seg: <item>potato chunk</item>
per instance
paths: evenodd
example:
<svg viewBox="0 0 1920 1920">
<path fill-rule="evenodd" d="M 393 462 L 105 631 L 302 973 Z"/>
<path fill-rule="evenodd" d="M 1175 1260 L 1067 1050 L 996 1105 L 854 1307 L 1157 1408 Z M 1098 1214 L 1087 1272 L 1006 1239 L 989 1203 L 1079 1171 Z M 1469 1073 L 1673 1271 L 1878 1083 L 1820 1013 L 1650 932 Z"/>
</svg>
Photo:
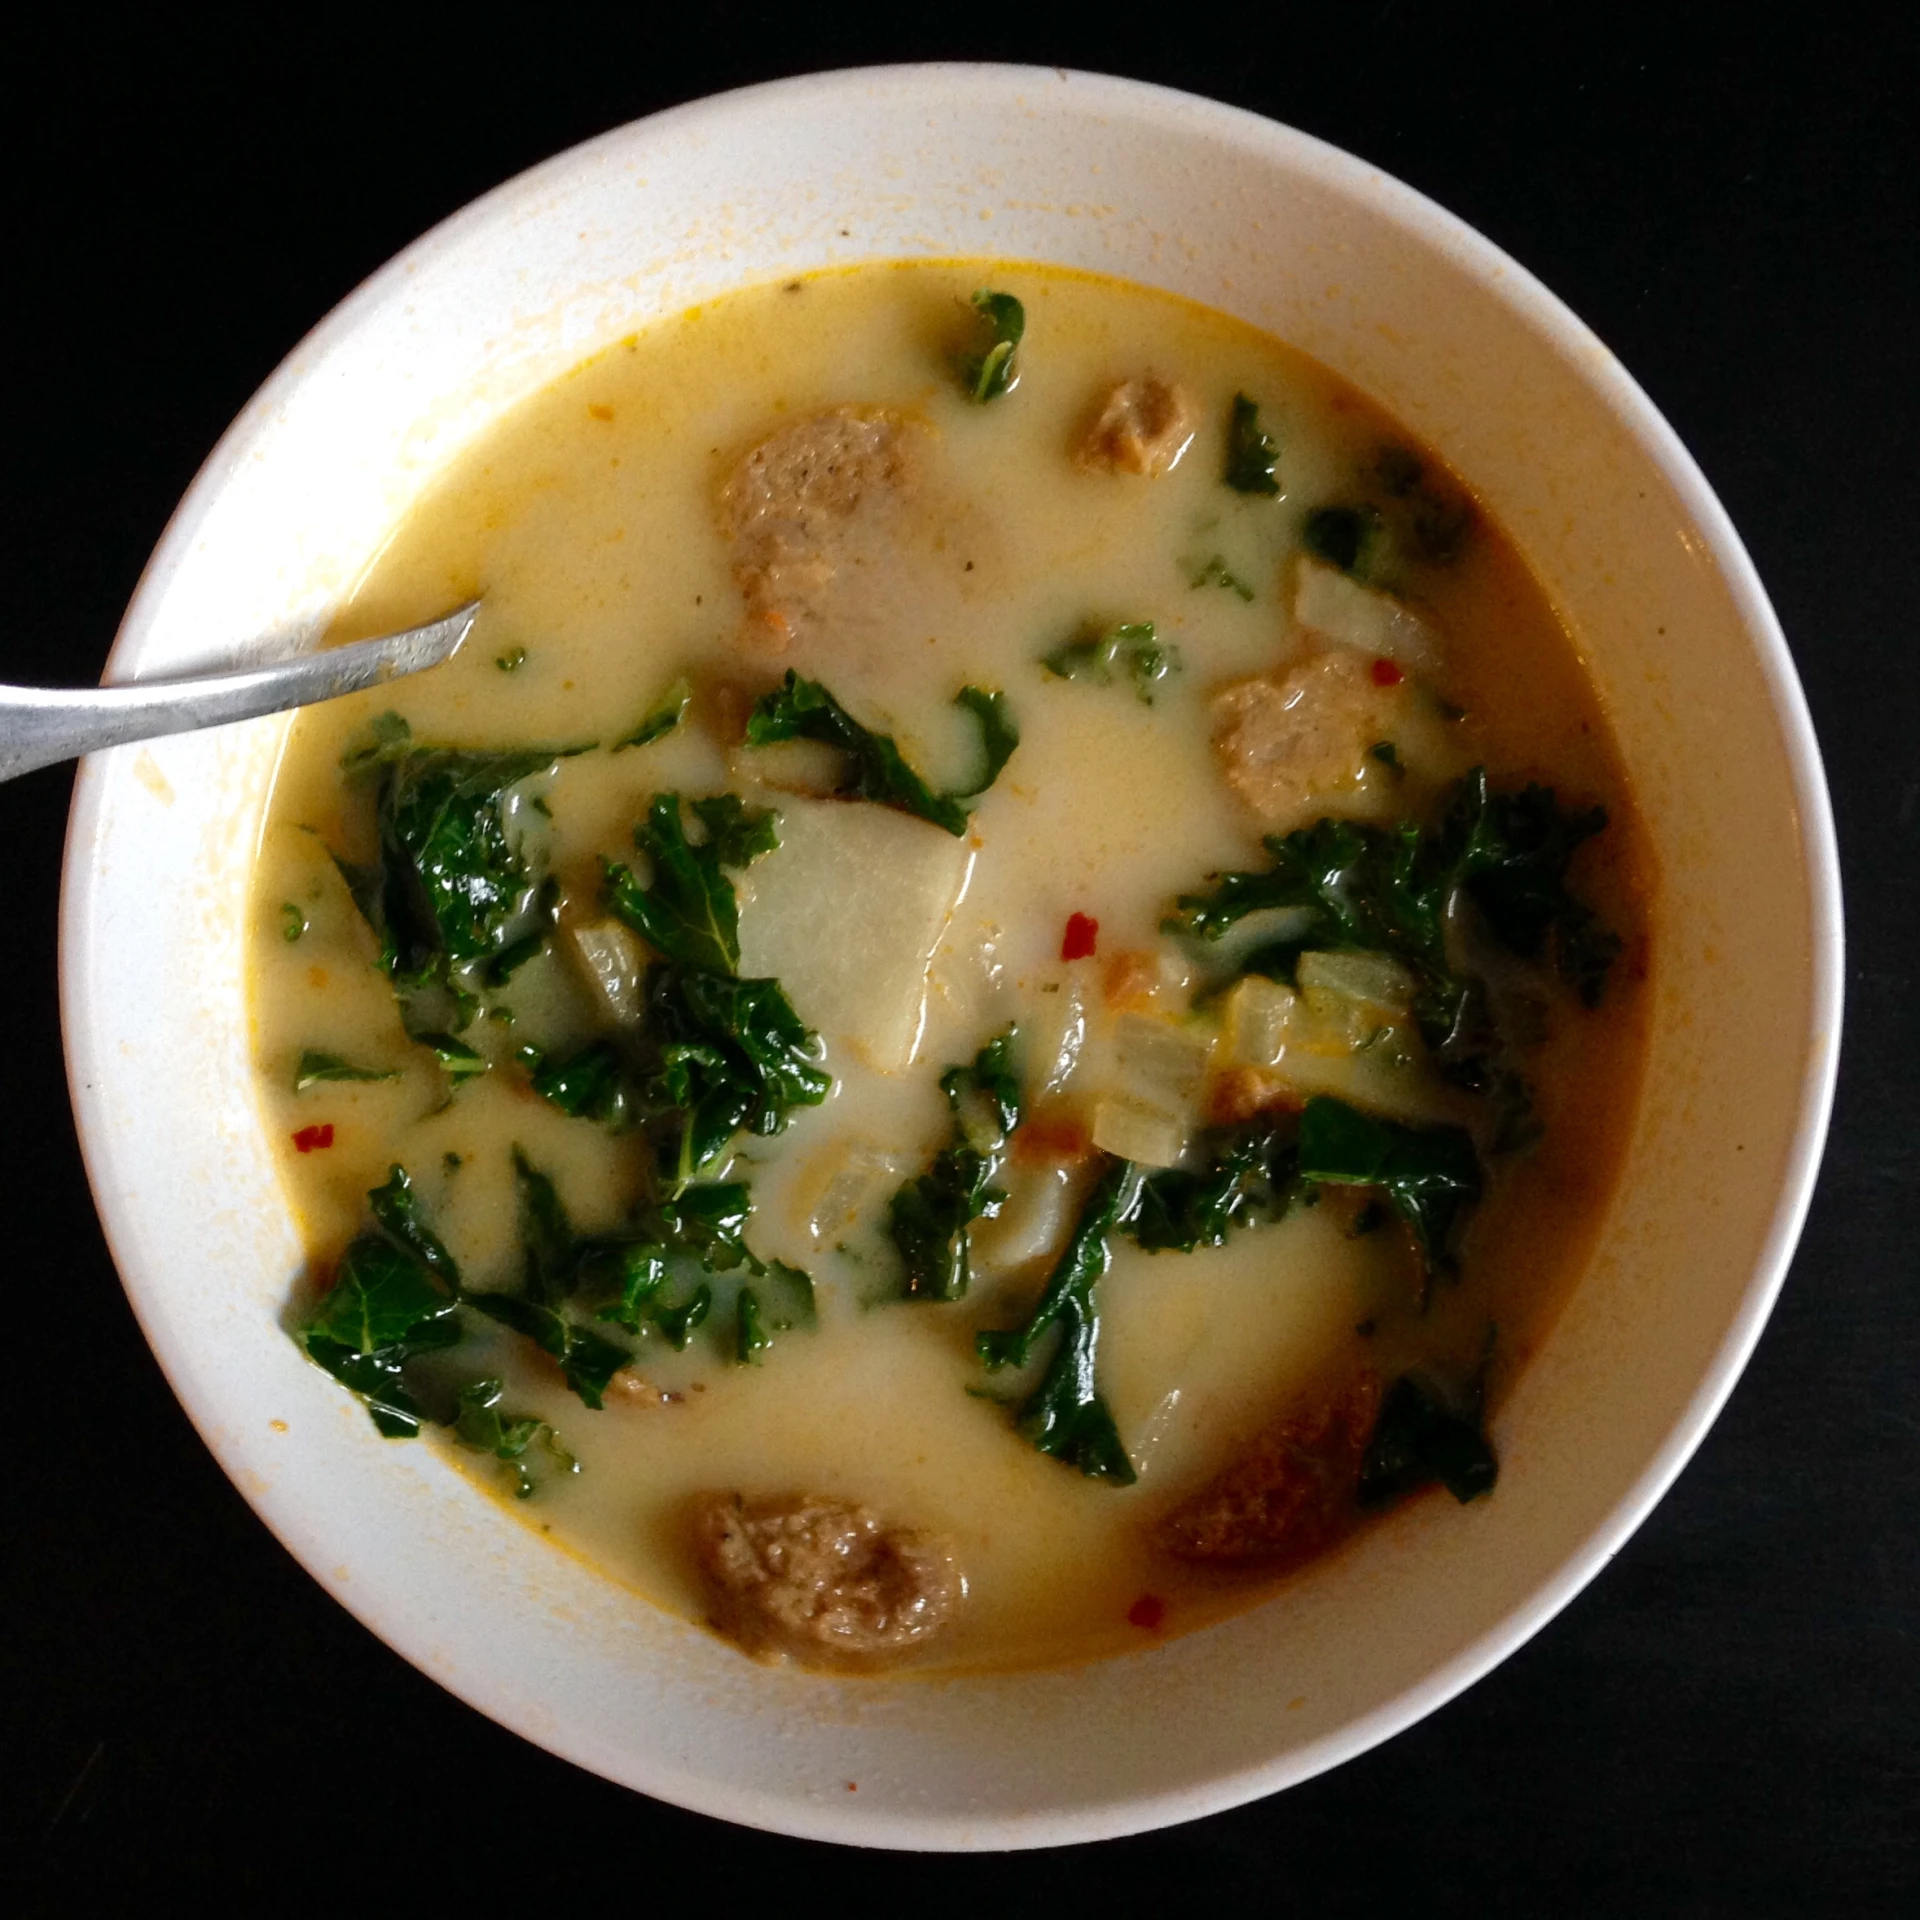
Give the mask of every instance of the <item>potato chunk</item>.
<svg viewBox="0 0 1920 1920">
<path fill-rule="evenodd" d="M 917 819 L 872 803 L 781 799 L 779 848 L 758 860 L 741 882 L 741 972 L 780 979 L 800 1016 L 832 1042 L 848 1044 L 880 1071 L 897 1072 L 912 1062 L 923 1024 L 929 965 L 968 878 L 973 855 L 969 843 Z"/>
<path fill-rule="evenodd" d="M 735 1493 L 703 1500 L 693 1518 L 694 1545 L 714 1606 L 714 1625 L 757 1659 L 824 1668 L 871 1668 L 893 1662 L 922 1646 L 947 1624 L 964 1596 L 966 1586 L 948 1543 L 939 1537 L 887 1526 L 867 1508 L 812 1494 L 747 1500 Z"/>
<path fill-rule="evenodd" d="M 1370 756 L 1374 743 L 1393 738 L 1407 699 L 1405 684 L 1377 685 L 1367 659 L 1345 648 L 1336 648 L 1312 656 L 1283 673 L 1257 675 L 1222 687 L 1212 696 L 1213 744 L 1230 786 L 1264 824 L 1289 827 L 1318 813 L 1362 811 L 1387 771 Z"/>
<path fill-rule="evenodd" d="M 842 574 L 888 546 L 896 531 L 902 502 L 917 485 L 919 428 L 903 414 L 879 408 L 840 407 L 789 423 L 742 456 L 720 491 L 721 530 L 731 545 L 733 574 L 747 604 L 749 642 L 776 654 L 819 627 L 827 615 L 833 587 Z"/>
<path fill-rule="evenodd" d="M 1080 465 L 1086 468 L 1149 477 L 1171 470 L 1194 438 L 1193 410 L 1183 390 L 1149 375 L 1116 384 L 1106 395 L 1080 435 L 1075 454 Z"/>
<path fill-rule="evenodd" d="M 1260 1435 L 1244 1456 L 1163 1519 L 1155 1535 L 1157 1546 L 1179 1559 L 1226 1567 L 1281 1568 L 1306 1562 L 1342 1537 L 1354 1525 L 1356 1495 L 1362 1463 L 1379 1409 L 1380 1385 L 1376 1375 L 1364 1371 L 1328 1400 L 1295 1409 Z"/>
</svg>

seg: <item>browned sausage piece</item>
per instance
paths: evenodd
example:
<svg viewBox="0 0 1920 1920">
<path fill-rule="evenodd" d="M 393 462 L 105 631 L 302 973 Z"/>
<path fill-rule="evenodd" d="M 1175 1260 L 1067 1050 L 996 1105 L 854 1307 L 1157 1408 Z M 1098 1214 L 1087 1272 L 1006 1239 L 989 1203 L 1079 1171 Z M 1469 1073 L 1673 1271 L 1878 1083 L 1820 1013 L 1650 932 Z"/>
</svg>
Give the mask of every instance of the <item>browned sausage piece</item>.
<svg viewBox="0 0 1920 1920">
<path fill-rule="evenodd" d="M 1333 804 L 1360 787 L 1371 772 L 1370 745 L 1389 736 L 1404 691 L 1375 684 L 1367 657 L 1338 646 L 1305 659 L 1286 672 L 1254 676 L 1222 687 L 1212 696 L 1213 743 L 1229 785 L 1263 822 L 1274 827 Z"/>
<path fill-rule="evenodd" d="M 1341 1539 L 1354 1526 L 1356 1493 L 1363 1456 L 1377 1417 L 1381 1391 L 1377 1376 L 1365 1371 L 1329 1400 L 1297 1409 L 1262 1433 L 1244 1456 L 1164 1518 L 1156 1531 L 1156 1545 L 1179 1559 L 1224 1567 L 1275 1570 L 1302 1564 Z"/>
<path fill-rule="evenodd" d="M 755 1658 L 828 1668 L 872 1668 L 893 1662 L 924 1645 L 947 1624 L 966 1588 L 948 1543 L 937 1537 L 886 1526 L 867 1508 L 819 1496 L 799 1495 L 754 1499 L 728 1493 L 703 1500 L 694 1517 L 695 1546 L 714 1604 L 714 1624 Z"/>
<path fill-rule="evenodd" d="M 1104 398 L 1080 437 L 1077 459 L 1083 467 L 1150 477 L 1171 469 L 1191 442 L 1194 431 L 1192 408 L 1182 390 L 1150 375 L 1118 383 Z"/>
<path fill-rule="evenodd" d="M 916 482 L 916 443 L 923 430 L 902 414 L 879 408 L 839 407 L 789 423 L 744 454 L 722 487 L 719 501 L 721 529 L 732 548 L 732 573 L 747 603 L 749 638 L 778 653 L 819 621 L 824 598 L 843 569 L 888 545 L 899 503 Z"/>
</svg>

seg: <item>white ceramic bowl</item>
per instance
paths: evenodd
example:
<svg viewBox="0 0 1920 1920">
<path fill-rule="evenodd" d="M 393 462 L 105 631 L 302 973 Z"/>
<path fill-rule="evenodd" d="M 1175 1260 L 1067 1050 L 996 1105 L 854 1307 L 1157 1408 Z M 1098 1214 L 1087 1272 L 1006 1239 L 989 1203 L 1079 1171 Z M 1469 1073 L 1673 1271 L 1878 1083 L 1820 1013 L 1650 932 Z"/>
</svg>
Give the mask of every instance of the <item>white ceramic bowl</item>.
<svg viewBox="0 0 1920 1920">
<path fill-rule="evenodd" d="M 685 1807 L 796 1834 L 903 1847 L 1001 1847 L 1083 1840 L 1174 1822 L 1279 1789 L 1360 1752 L 1443 1703 L 1535 1632 L 1605 1563 L 1677 1473 L 1728 1393 L 1774 1300 L 1804 1212 L 1826 1124 L 1839 1033 L 1841 932 L 1832 828 L 1814 740 L 1782 637 L 1739 541 L 1685 450 L 1608 351 L 1526 273 L 1448 215 L 1356 159 L 1241 111 L 1132 83 L 1035 69 L 936 67 L 833 74 L 731 94 L 622 129 L 535 169 L 454 217 L 377 274 L 300 346 L 233 425 L 173 519 L 121 628 L 110 677 L 154 676 L 231 656 L 243 636 L 313 632 L 445 462 L 520 398 L 634 326 L 747 282 L 872 257 L 984 255 L 1067 263 L 1168 288 L 1252 320 L 1338 369 L 1447 454 L 1514 536 L 1559 603 L 1604 693 L 1659 853 L 1649 1085 L 1602 1253 L 1499 1418 L 1499 1495 L 1471 1508 L 1417 1502 L 1268 1606 L 1149 1651 L 1075 1670 L 948 1682 L 838 1682 L 761 1670 L 550 1549 L 425 1447 L 382 1443 L 357 1405 L 303 1360 L 279 1323 L 301 1257 L 252 1092 L 242 930 L 249 867 L 285 722 L 266 722 L 99 756 L 82 770 L 72 818 L 63 924 L 63 999 L 74 1103 L 99 1208 L 135 1310 L 174 1388 L 229 1475 L 293 1553 L 378 1635 L 485 1713 L 584 1766 Z"/>
</svg>

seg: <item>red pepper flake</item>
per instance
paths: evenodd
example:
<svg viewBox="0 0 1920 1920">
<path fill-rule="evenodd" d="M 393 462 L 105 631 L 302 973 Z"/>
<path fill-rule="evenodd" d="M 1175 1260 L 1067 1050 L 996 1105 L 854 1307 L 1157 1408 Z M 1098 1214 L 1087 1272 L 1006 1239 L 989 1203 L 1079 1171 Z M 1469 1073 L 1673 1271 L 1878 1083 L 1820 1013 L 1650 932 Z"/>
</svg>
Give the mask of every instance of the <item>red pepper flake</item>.
<svg viewBox="0 0 1920 1920">
<path fill-rule="evenodd" d="M 1092 956 L 1096 950 L 1099 921 L 1076 911 L 1067 920 L 1061 948 L 1062 961 L 1072 961 Z"/>
<path fill-rule="evenodd" d="M 299 1152 L 303 1154 L 316 1150 L 330 1148 L 334 1142 L 335 1130 L 332 1123 L 318 1123 L 303 1128 L 292 1135 L 293 1142 Z"/>
<path fill-rule="evenodd" d="M 1401 684 L 1406 677 L 1400 667 L 1390 659 L 1379 657 L 1372 662 L 1371 675 L 1373 682 L 1378 686 L 1386 688 Z"/>
<path fill-rule="evenodd" d="M 1160 1597 L 1150 1594 L 1142 1594 L 1129 1608 L 1127 1616 L 1129 1624 L 1149 1632 L 1158 1632 L 1166 1616 L 1166 1604 Z"/>
</svg>

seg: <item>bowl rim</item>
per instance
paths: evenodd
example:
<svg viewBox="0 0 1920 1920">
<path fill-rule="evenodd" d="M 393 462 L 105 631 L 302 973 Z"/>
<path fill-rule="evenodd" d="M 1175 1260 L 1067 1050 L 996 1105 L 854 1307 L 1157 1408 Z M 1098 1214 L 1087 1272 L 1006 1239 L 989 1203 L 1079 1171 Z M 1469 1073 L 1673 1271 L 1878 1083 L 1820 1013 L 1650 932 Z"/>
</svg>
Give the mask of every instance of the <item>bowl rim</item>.
<svg viewBox="0 0 1920 1920">
<path fill-rule="evenodd" d="M 1751 648 L 1779 735 L 1797 816 L 1808 911 L 1806 1058 L 1790 1142 L 1760 1250 L 1736 1312 L 1688 1402 L 1632 1484 L 1556 1572 L 1438 1669 L 1309 1746 L 1191 1787 L 1127 1795 L 1087 1808 L 984 1821 L 957 1814 L 857 1818 L 757 1791 L 678 1783 L 666 1761 L 637 1789 L 701 1813 L 800 1837 L 902 1848 L 1032 1847 L 1119 1837 L 1218 1812 L 1308 1779 L 1364 1752 L 1436 1711 L 1512 1654 L 1567 1606 L 1617 1553 L 1686 1466 L 1742 1374 L 1784 1282 L 1812 1197 L 1835 1095 L 1844 994 L 1844 929 L 1837 841 L 1819 745 L 1785 636 L 1743 542 L 1691 454 L 1643 389 L 1567 305 L 1518 262 L 1468 224 L 1387 172 L 1319 138 L 1246 109 L 1150 82 L 1071 69 L 991 62 L 920 62 L 831 69 L 730 89 L 627 122 L 540 161 L 449 214 L 368 276 L 300 339 L 221 435 L 172 514 L 138 580 L 103 671 L 103 683 L 124 677 L 161 599 L 245 446 L 317 357 L 423 264 L 458 244 L 468 228 L 539 200 L 550 181 L 640 135 L 720 133 L 763 105 L 800 103 L 852 113 L 878 88 L 989 89 L 1001 94 L 1069 84 L 1082 111 L 1107 109 L 1140 128 L 1200 130 L 1262 162 L 1312 171 L 1349 192 L 1364 192 L 1386 217 L 1431 239 L 1572 365 L 1654 469 L 1705 542 Z M 190 1421 L 250 1505 L 239 1447 L 185 1389 L 167 1359 L 168 1338 L 127 1276 L 134 1235 L 103 1165 L 106 1114 L 80 1060 L 92 1017 L 86 994 L 101 882 L 85 854 L 99 836 L 109 757 L 83 760 L 74 788 L 63 858 L 58 969 L 68 1082 L 77 1135 L 107 1242 L 139 1326 Z M 593 1758 L 569 1750 L 564 1729 L 538 1726 L 490 1693 L 486 1680 L 424 1669 L 442 1687 L 533 1743 L 602 1772 Z M 320 1583 L 402 1656 L 421 1664 L 381 1623 L 378 1606 Z M 312 1572 L 311 1558 L 268 1519 L 269 1530 Z"/>
</svg>

